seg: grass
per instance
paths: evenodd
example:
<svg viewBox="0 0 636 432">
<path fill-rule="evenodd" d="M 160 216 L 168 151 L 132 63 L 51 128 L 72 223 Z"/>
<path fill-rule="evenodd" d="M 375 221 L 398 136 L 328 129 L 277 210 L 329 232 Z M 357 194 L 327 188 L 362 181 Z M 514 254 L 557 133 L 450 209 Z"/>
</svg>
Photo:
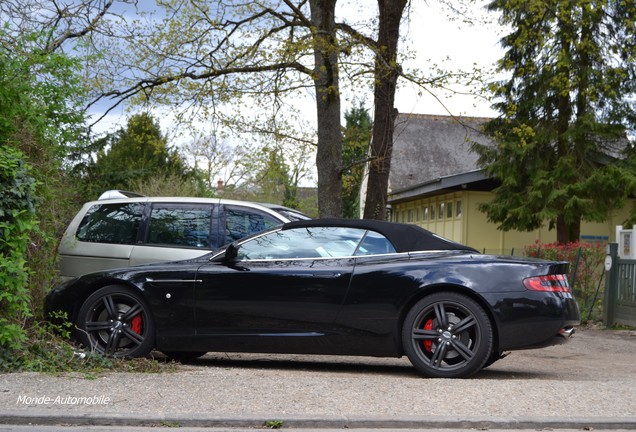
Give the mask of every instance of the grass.
<svg viewBox="0 0 636 432">
<path fill-rule="evenodd" d="M 279 429 L 283 427 L 284 422 L 281 420 L 266 420 L 263 425 L 265 428 L 274 429 Z"/>
<path fill-rule="evenodd" d="M 85 351 L 71 342 L 69 336 L 69 324 L 55 325 L 46 322 L 33 324 L 26 332 L 27 339 L 19 350 L 8 351 L 0 349 L 0 373 L 23 372 L 36 372 L 58 374 L 75 372 L 83 375 L 85 379 L 95 379 L 105 372 L 125 372 L 152 373 L 175 372 L 179 367 L 178 363 L 152 358 L 118 359 L 104 356 L 98 353 Z"/>
</svg>

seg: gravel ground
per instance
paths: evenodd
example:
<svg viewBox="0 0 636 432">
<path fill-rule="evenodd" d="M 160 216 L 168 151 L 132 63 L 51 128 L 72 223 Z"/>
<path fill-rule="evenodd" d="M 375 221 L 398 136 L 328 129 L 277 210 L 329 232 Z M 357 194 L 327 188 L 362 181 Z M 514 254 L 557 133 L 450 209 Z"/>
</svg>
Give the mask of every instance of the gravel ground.
<svg viewBox="0 0 636 432">
<path fill-rule="evenodd" d="M 617 331 L 582 329 L 568 344 L 536 350 L 515 352 L 469 379 L 456 380 L 426 379 L 417 375 L 407 359 L 378 359 L 372 358 L 210 353 L 195 363 L 180 366 L 177 372 L 157 374 L 108 373 L 92 379 L 74 375 L 55 376 L 35 373 L 0 374 L 0 414 L 37 412 L 72 416 L 92 414 L 125 416 L 131 414 L 234 416 L 259 416 L 272 419 L 299 416 L 322 418 L 345 416 L 372 418 L 407 418 L 411 417 L 478 418 L 502 417 L 511 418 L 546 417 L 554 418 L 597 417 L 629 420 L 636 425 L 636 331 Z"/>
</svg>

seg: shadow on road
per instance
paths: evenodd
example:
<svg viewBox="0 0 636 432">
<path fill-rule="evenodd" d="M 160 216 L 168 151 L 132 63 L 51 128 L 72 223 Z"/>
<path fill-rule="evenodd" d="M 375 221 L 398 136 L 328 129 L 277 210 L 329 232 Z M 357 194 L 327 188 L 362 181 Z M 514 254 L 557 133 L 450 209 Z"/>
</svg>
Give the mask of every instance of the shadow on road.
<svg viewBox="0 0 636 432">
<path fill-rule="evenodd" d="M 413 367 L 406 358 L 399 359 L 387 358 L 389 359 L 334 357 L 328 356 L 324 357 L 291 355 L 287 357 L 283 355 L 272 355 L 233 353 L 210 353 L 205 356 L 195 360 L 183 362 L 184 367 L 206 367 L 293 371 L 305 371 L 313 373 L 374 374 L 407 378 L 424 379 Z M 521 368 L 499 367 L 499 363 L 496 364 L 475 374 L 471 379 L 496 380 L 546 380 L 553 379 L 558 375 L 549 371 L 525 370 Z"/>
<path fill-rule="evenodd" d="M 288 371 L 309 371 L 319 373 L 323 372 L 334 373 L 368 373 L 417 377 L 419 376 L 410 363 L 396 364 L 396 362 L 388 363 L 366 363 L 358 361 L 347 362 L 342 360 L 335 361 L 323 360 L 312 358 L 306 358 L 302 359 L 294 358 L 289 359 L 279 358 L 252 358 L 212 357 L 207 356 L 185 363 L 189 366 L 197 366 L 231 368 L 262 369 Z"/>
</svg>

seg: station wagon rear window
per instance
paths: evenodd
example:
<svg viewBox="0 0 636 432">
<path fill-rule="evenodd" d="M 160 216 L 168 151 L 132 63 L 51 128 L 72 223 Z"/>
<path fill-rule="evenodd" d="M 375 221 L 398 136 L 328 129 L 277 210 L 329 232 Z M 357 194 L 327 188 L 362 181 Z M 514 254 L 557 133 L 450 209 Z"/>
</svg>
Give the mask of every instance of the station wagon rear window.
<svg viewBox="0 0 636 432">
<path fill-rule="evenodd" d="M 81 241 L 88 242 L 119 244 L 135 244 L 142 217 L 144 207 L 143 203 L 119 203 L 115 204 L 101 204 L 92 206 L 87 212 L 80 224 L 77 231 L 77 239 Z"/>
</svg>

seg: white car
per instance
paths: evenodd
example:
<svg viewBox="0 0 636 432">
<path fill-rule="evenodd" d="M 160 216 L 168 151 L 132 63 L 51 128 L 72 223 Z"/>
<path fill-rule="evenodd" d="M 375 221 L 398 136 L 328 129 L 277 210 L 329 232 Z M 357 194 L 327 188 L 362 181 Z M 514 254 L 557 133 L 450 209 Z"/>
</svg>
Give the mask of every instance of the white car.
<svg viewBox="0 0 636 432">
<path fill-rule="evenodd" d="M 219 247 L 244 237 L 291 221 L 311 219 L 296 210 L 277 205 L 212 198 L 166 197 L 145 197 L 132 193 L 120 191 L 107 191 L 96 201 L 86 203 L 74 218 L 63 235 L 58 251 L 60 275 L 64 280 L 97 271 L 163 261 L 172 261 L 199 257 Z"/>
</svg>

